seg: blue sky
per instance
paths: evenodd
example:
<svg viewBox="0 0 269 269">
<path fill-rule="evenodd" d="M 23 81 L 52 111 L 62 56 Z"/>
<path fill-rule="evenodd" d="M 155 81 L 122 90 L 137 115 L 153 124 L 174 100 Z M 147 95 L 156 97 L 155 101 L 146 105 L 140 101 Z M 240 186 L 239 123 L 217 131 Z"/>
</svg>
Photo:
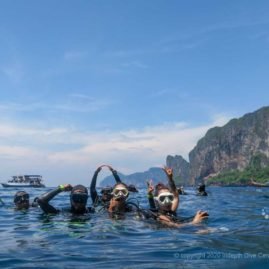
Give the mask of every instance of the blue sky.
<svg viewBox="0 0 269 269">
<path fill-rule="evenodd" d="M 0 176 L 1 181 L 16 173 L 40 173 L 45 177 L 47 184 L 53 186 L 64 182 L 89 184 L 94 168 L 103 163 L 109 163 L 123 173 L 147 170 L 150 166 L 159 166 L 165 163 L 166 154 L 179 154 L 188 159 L 188 153 L 205 133 L 207 129 L 216 125 L 221 126 L 229 120 L 268 105 L 269 95 L 268 87 L 269 83 L 269 1 L 212 1 L 205 0 L 167 1 L 151 0 L 99 1 L 37 1 L 1 0 L 0 5 L 0 159 L 1 163 Z"/>
</svg>

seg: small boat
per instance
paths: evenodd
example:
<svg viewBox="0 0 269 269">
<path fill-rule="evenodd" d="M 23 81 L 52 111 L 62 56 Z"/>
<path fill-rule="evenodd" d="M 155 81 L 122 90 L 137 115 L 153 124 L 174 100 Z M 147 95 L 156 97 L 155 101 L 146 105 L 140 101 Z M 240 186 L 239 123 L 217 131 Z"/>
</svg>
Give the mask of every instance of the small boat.
<svg viewBox="0 0 269 269">
<path fill-rule="evenodd" d="M 21 175 L 19 176 L 12 176 L 12 178 L 10 181 L 9 179 L 7 183 L 1 183 L 2 186 L 6 188 L 9 187 L 24 187 L 22 188 L 28 187 L 32 187 L 36 188 L 45 187 L 44 183 L 43 185 L 43 180 L 41 175 Z"/>
</svg>

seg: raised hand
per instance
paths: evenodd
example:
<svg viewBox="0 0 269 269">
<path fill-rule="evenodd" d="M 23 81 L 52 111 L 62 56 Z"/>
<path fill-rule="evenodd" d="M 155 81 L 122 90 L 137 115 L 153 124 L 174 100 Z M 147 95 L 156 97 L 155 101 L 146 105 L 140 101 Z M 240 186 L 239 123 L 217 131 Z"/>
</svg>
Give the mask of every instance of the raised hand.
<svg viewBox="0 0 269 269">
<path fill-rule="evenodd" d="M 64 191 L 71 191 L 73 187 L 72 186 L 71 184 L 63 184 L 62 186 L 61 184 L 61 189 Z"/>
<path fill-rule="evenodd" d="M 169 179 L 172 179 L 173 176 L 173 172 L 172 168 L 171 168 L 164 166 L 164 168 L 162 168 L 166 174 Z"/>
<path fill-rule="evenodd" d="M 203 211 L 199 210 L 196 214 L 192 222 L 194 224 L 200 223 L 201 221 L 207 218 L 208 218 L 209 214 L 205 211 Z"/>
<path fill-rule="evenodd" d="M 147 181 L 148 190 L 148 194 L 152 194 L 154 190 L 153 180 L 151 179 Z"/>
<path fill-rule="evenodd" d="M 114 169 L 109 165 L 103 164 L 105 165 L 102 165 L 99 167 L 101 171 L 102 166 L 103 167 L 107 167 L 110 171 L 114 171 Z"/>
</svg>

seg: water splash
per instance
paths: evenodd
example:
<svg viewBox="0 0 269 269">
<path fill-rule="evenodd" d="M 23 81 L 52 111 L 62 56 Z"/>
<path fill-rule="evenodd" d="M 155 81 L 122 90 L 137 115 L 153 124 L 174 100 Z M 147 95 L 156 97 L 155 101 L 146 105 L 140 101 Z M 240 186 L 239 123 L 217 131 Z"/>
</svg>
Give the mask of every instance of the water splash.
<svg viewBox="0 0 269 269">
<path fill-rule="evenodd" d="M 269 219 L 268 209 L 264 208 L 262 210 L 262 215 L 265 219 Z"/>
</svg>

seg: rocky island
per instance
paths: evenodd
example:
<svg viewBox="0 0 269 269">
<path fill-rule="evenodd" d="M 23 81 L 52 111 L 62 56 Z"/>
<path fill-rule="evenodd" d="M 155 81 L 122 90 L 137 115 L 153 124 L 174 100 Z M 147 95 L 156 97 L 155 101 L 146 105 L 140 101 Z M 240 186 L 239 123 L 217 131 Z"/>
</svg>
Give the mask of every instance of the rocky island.
<svg viewBox="0 0 269 269">
<path fill-rule="evenodd" d="M 222 127 L 216 127 L 209 129 L 204 137 L 200 139 L 195 147 L 189 154 L 189 166 L 177 156 L 174 157 L 170 156 L 167 157 L 167 164 L 171 164 L 172 168 L 177 171 L 185 171 L 180 173 L 184 180 L 180 182 L 186 183 L 185 175 L 189 174 L 188 185 L 192 185 L 197 183 L 197 181 L 204 181 L 208 184 L 221 185 L 221 186 L 232 185 L 255 185 L 266 186 L 269 181 L 269 107 L 264 107 L 254 112 L 247 114 L 240 118 L 230 120 L 227 124 Z"/>
</svg>

